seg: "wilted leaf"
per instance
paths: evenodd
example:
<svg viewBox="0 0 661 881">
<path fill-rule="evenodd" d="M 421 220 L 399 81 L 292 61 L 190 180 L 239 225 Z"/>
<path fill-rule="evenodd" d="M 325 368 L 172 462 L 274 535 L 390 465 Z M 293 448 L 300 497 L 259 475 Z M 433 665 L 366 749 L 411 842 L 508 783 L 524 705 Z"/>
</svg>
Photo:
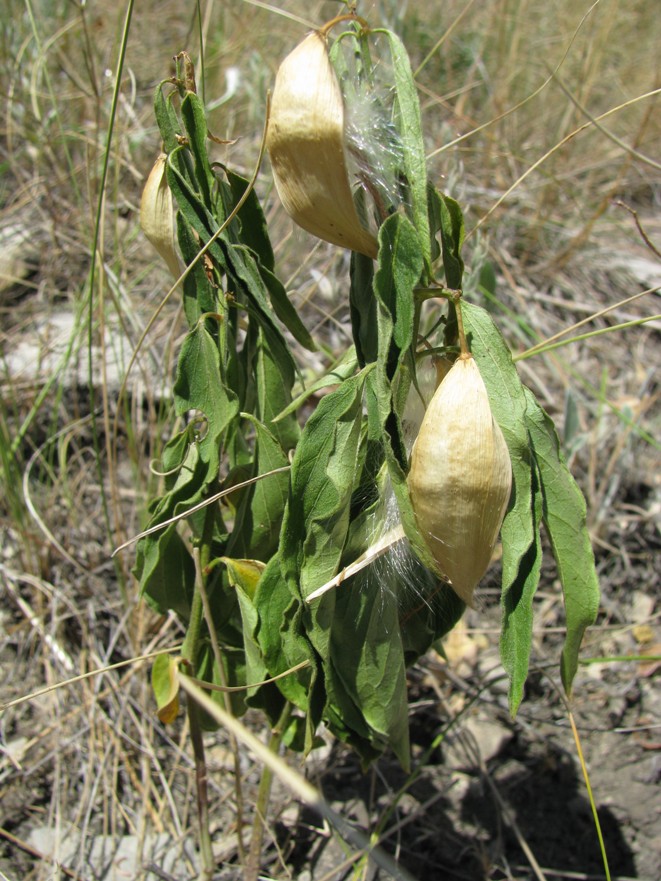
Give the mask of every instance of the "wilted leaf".
<svg viewBox="0 0 661 881">
<path fill-rule="evenodd" d="M 566 694 L 571 695 L 572 685 L 577 668 L 580 648 L 585 629 L 595 622 L 599 606 L 599 586 L 590 539 L 586 525 L 586 507 L 584 498 L 567 467 L 560 451 L 559 441 L 552 421 L 539 404 L 532 393 L 526 388 L 527 409 L 526 418 L 540 475 L 543 501 L 543 520 L 549 535 L 563 591 L 567 631 L 561 659 L 561 677 Z"/>
<path fill-rule="evenodd" d="M 157 713 L 159 720 L 165 724 L 171 724 L 175 719 L 179 710 L 179 701 L 178 694 L 179 690 L 178 673 L 179 659 L 170 654 L 162 654 L 155 658 L 152 668 L 152 688 L 157 702 Z"/>
</svg>

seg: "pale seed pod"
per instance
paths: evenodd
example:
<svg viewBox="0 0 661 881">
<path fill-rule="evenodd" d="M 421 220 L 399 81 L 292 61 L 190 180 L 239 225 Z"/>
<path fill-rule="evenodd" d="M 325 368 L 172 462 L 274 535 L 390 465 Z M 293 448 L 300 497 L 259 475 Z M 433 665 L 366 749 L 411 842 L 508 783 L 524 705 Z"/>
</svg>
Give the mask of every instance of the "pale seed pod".
<svg viewBox="0 0 661 881">
<path fill-rule="evenodd" d="M 501 430 L 492 415 L 485 386 L 474 358 L 469 355 L 459 357 L 438 387 L 427 409 L 413 447 L 408 482 L 410 496 L 419 529 L 442 574 L 449 580 L 453 589 L 467 605 L 471 605 L 474 590 L 488 567 L 511 493 L 512 472 L 508 449 Z"/>
<path fill-rule="evenodd" d="M 345 151 L 345 110 L 339 82 L 330 61 L 325 36 L 314 31 L 285 58 L 277 73 L 272 99 L 266 142 L 272 165 L 276 188 L 286 211 L 299 226 L 321 239 L 375 258 L 378 248 L 376 239 L 361 223 L 353 201 Z"/>
<path fill-rule="evenodd" d="M 140 209 L 140 225 L 145 235 L 165 262 L 175 278 L 179 277 L 181 273 L 179 260 L 175 246 L 175 219 L 172 195 L 166 179 L 166 167 L 167 157 L 165 153 L 160 153 L 149 175 L 142 193 Z"/>
</svg>

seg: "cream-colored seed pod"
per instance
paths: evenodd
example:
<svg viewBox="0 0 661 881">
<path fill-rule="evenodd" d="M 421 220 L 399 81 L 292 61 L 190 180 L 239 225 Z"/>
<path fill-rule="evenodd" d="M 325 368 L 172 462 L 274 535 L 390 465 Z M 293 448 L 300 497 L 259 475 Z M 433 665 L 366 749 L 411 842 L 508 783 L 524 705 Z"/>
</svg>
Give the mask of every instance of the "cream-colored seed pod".
<svg viewBox="0 0 661 881">
<path fill-rule="evenodd" d="M 149 175 L 142 193 L 140 209 L 140 225 L 145 235 L 165 262 L 174 277 L 178 278 L 181 273 L 179 260 L 175 246 L 175 220 L 172 195 L 166 179 L 166 167 L 167 157 L 165 153 L 160 153 Z"/>
<path fill-rule="evenodd" d="M 375 258 L 378 248 L 376 239 L 361 223 L 353 201 L 345 153 L 345 111 L 339 83 L 329 58 L 325 35 L 314 31 L 286 57 L 278 71 L 273 93 L 266 142 L 272 165 L 277 191 L 287 212 L 298 225 L 321 239 Z"/>
<path fill-rule="evenodd" d="M 510 496 L 512 475 L 509 452 L 501 430 L 492 415 L 485 386 L 474 358 L 469 355 L 459 357 L 438 387 L 427 409 L 413 447 L 408 481 L 410 497 L 419 528 L 441 571 L 464 602 L 470 606 L 474 590 L 488 567 Z"/>
</svg>

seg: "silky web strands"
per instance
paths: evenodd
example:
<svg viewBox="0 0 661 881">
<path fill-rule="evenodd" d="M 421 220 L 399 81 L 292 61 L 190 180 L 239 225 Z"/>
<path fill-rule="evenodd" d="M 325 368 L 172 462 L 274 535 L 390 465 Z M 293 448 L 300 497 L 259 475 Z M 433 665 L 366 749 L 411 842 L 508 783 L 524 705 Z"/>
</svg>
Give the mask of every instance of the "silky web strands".
<svg viewBox="0 0 661 881">
<path fill-rule="evenodd" d="M 340 35 L 331 50 L 331 60 L 336 71 L 342 92 L 345 110 L 345 148 L 349 173 L 360 204 L 361 197 L 373 205 L 373 217 L 367 212 L 366 222 L 376 230 L 386 217 L 407 203 L 405 183 L 402 175 L 404 148 L 396 123 L 395 89 L 390 54 L 384 40 L 378 34 L 358 37 L 354 31 Z"/>
</svg>

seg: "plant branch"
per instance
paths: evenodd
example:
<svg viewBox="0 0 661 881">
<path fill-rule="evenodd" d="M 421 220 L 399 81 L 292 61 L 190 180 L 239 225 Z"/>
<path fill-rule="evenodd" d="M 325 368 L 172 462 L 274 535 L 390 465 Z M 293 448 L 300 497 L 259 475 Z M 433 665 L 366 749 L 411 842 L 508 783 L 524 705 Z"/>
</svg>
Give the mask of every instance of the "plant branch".
<svg viewBox="0 0 661 881">
<path fill-rule="evenodd" d="M 250 847 L 245 872 L 245 881 L 258 881 L 261 855 L 267 813 L 273 779 L 273 771 L 268 765 L 264 765 L 262 772 L 255 808 Z M 274 755 L 278 754 L 284 732 L 291 713 L 292 705 L 287 701 L 276 725 L 272 730 L 268 748 Z"/>
</svg>

